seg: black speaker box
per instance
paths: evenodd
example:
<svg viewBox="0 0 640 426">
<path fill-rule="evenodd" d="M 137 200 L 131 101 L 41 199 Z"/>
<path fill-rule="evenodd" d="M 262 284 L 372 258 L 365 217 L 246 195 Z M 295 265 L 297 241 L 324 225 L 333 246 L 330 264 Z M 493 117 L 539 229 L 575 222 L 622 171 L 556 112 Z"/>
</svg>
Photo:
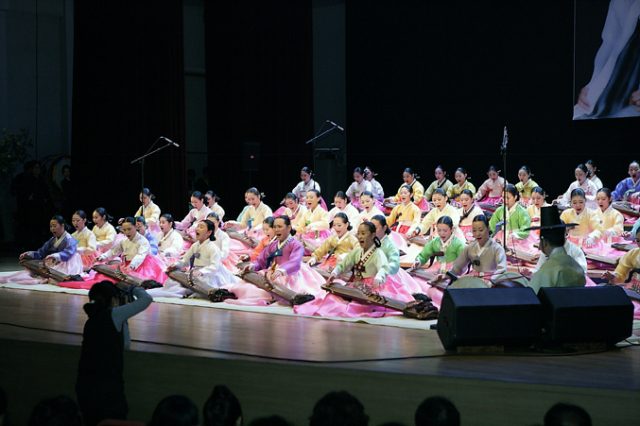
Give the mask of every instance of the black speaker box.
<svg viewBox="0 0 640 426">
<path fill-rule="evenodd" d="M 578 343 L 601 343 L 614 344 L 630 336 L 632 332 L 634 306 L 622 287 L 615 286 L 594 287 L 540 288 L 538 295 L 542 308 L 544 334 L 544 344 Z"/>
<path fill-rule="evenodd" d="M 541 305 L 532 288 L 488 288 L 486 289 L 449 289 L 445 290 L 439 314 L 437 328 L 438 334 L 445 349 L 450 350 L 455 349 L 460 346 L 488 346 L 499 345 L 509 347 L 529 347 L 539 339 L 541 334 Z"/>
</svg>

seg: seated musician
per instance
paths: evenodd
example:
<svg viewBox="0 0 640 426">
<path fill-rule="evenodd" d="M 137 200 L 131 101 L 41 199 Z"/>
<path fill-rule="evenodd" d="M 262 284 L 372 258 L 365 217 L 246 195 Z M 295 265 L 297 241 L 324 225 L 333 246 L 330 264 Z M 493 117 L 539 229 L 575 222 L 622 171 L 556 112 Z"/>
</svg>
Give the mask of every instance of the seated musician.
<svg viewBox="0 0 640 426">
<path fill-rule="evenodd" d="M 327 270 L 335 268 L 339 260 L 343 258 L 351 251 L 358 246 L 358 239 L 350 233 L 351 227 L 347 215 L 341 212 L 335 215 L 333 222 L 333 229 L 335 234 L 326 239 L 313 253 L 308 262 L 309 266 L 313 266 L 320 261 L 327 255 L 327 259 L 318 267 Z"/>
<path fill-rule="evenodd" d="M 183 252 L 184 239 L 179 232 L 175 230 L 175 222 L 171 214 L 163 214 L 159 220 L 159 225 L 162 233 L 159 242 L 159 253 L 161 258 L 168 259 L 179 257 Z"/>
<path fill-rule="evenodd" d="M 472 270 L 469 275 L 478 276 L 488 283 L 492 275 L 497 275 L 506 272 L 506 255 L 503 247 L 491 238 L 491 232 L 489 228 L 489 220 L 483 215 L 478 215 L 473 219 L 472 226 L 472 233 L 475 240 L 464 248 L 461 254 L 454 262 L 451 272 L 456 275 L 464 273 L 467 268 L 472 264 Z M 444 279 L 444 275 L 438 275 L 434 280 Z"/>
<path fill-rule="evenodd" d="M 453 235 L 453 222 L 451 218 L 447 216 L 442 216 L 437 222 L 436 228 L 438 236 L 427 243 L 416 258 L 412 268 L 413 269 L 421 268 L 431 257 L 437 254 L 435 263 L 428 269 L 439 274 L 443 274 L 453 266 L 453 262 L 460 256 L 465 246 L 465 242 Z"/>
<path fill-rule="evenodd" d="M 407 184 L 402 186 L 400 190 L 400 204 L 394 207 L 387 219 L 388 226 L 398 225 L 396 231 L 401 234 L 408 236 L 412 234 L 414 230 L 421 223 L 421 212 L 419 207 L 412 202 L 413 198 L 413 187 Z"/>
<path fill-rule="evenodd" d="M 258 256 L 255 260 L 244 266 L 242 273 L 255 271 L 265 275 L 268 280 L 278 283 L 299 294 L 307 294 L 314 295 L 323 293 L 320 287 L 324 282 L 323 278 L 302 261 L 304 250 L 301 242 L 294 238 L 295 232 L 291 225 L 289 217 L 283 215 L 274 219 L 273 226 L 275 238 Z M 274 302 L 274 295 L 246 281 L 241 281 L 236 284 L 225 288 L 238 298 L 233 300 L 226 300 L 226 303 L 245 305 L 268 305 Z"/>
<path fill-rule="evenodd" d="M 269 244 L 275 240 L 275 233 L 273 228 L 275 219 L 271 215 L 263 220 L 262 225 L 262 230 L 264 234 L 264 237 L 260 239 L 259 244 L 252 250 L 250 254 L 242 254 L 238 256 L 240 261 L 246 262 L 249 261 L 255 261 L 262 252 Z"/>
<path fill-rule="evenodd" d="M 54 216 L 50 221 L 50 230 L 53 235 L 51 239 L 44 244 L 39 250 L 23 252 L 18 259 L 25 259 L 44 260 L 44 264 L 49 267 L 66 275 L 76 275 L 82 273 L 83 267 L 82 258 L 77 252 L 77 241 L 65 230 L 66 222 L 62 216 Z M 28 270 L 24 270 L 0 278 L 0 283 L 40 284 L 48 282 L 48 277 L 42 281 L 34 277 Z"/>
<path fill-rule="evenodd" d="M 165 267 L 164 263 L 150 253 L 150 245 L 147 239 L 136 230 L 136 220 L 131 217 L 126 217 L 122 224 L 123 232 L 126 237 L 105 253 L 99 256 L 96 260 L 98 262 L 104 262 L 118 255 L 122 255 L 123 263 L 122 272 L 129 273 L 141 279 L 151 279 L 159 282 L 163 282 L 165 278 L 164 273 Z"/>
<path fill-rule="evenodd" d="M 195 279 L 200 287 L 205 290 L 215 289 L 238 282 L 240 280 L 221 265 L 220 251 L 215 242 L 215 224 L 211 221 L 206 219 L 198 223 L 195 233 L 196 241 L 181 258 L 167 268 L 167 273 L 177 270 L 194 271 L 190 273 Z M 183 297 L 192 294 L 192 290 L 182 285 L 176 279 L 170 278 L 165 281 L 163 288 L 152 289 L 147 292 L 154 297 Z"/>
<path fill-rule="evenodd" d="M 621 258 L 614 272 L 606 271 L 602 276 L 602 278 L 607 280 L 612 283 L 619 284 L 624 283 L 629 277 L 630 272 L 635 269 L 640 268 L 640 228 L 635 228 L 635 241 L 639 248 L 632 249 Z M 638 282 L 638 276 L 636 273 L 632 279 L 634 282 Z"/>
<path fill-rule="evenodd" d="M 376 226 L 370 222 L 364 222 L 359 226 L 357 236 L 359 247 L 349 253 L 334 269 L 327 281 L 330 285 L 340 274 L 351 270 L 352 274 L 348 285 L 370 291 L 382 296 L 390 297 L 403 302 L 410 302 L 416 300 L 402 284 L 390 277 L 389 266 L 386 256 L 380 248 L 382 244 L 376 235 Z M 350 302 L 338 296 L 327 294 L 323 299 L 319 299 L 294 307 L 296 314 L 330 317 L 378 317 L 402 313 L 384 308 L 354 301 Z"/>
<path fill-rule="evenodd" d="M 157 238 L 153 234 L 153 233 L 149 231 L 149 227 L 144 217 L 142 216 L 136 216 L 136 227 L 137 231 L 147 239 L 149 243 L 150 247 L 150 253 L 155 256 L 157 255 L 159 250 Z"/>
<path fill-rule="evenodd" d="M 529 228 L 532 230 L 540 230 L 540 250 L 548 259 L 533 276 L 528 285 L 537 293 L 541 287 L 574 287 L 585 286 L 586 281 L 585 276 L 585 271 L 572 257 L 568 255 L 564 248 L 566 228 L 575 224 L 565 224 L 560 219 L 557 205 L 541 208 L 541 226 Z"/>
</svg>

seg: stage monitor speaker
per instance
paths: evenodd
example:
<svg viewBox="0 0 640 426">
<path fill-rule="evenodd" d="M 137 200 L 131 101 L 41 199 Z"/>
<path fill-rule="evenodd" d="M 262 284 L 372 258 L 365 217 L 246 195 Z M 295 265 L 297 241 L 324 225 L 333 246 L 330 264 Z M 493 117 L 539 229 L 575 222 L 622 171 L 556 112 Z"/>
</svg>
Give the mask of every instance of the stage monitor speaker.
<svg viewBox="0 0 640 426">
<path fill-rule="evenodd" d="M 260 147 L 260 142 L 244 142 L 243 159 L 243 171 L 259 171 Z"/>
<path fill-rule="evenodd" d="M 543 344 L 556 345 L 567 343 L 599 343 L 614 344 L 630 336 L 632 332 L 634 306 L 622 287 L 614 286 L 602 286 L 600 287 L 587 287 L 541 288 L 538 294 L 542 309 L 544 336 Z"/>
<path fill-rule="evenodd" d="M 541 334 L 541 305 L 532 288 L 520 288 L 453 289 L 445 289 L 437 324 L 437 332 L 445 349 L 451 350 L 461 346 L 484 346 L 529 347 L 539 339 Z"/>
</svg>

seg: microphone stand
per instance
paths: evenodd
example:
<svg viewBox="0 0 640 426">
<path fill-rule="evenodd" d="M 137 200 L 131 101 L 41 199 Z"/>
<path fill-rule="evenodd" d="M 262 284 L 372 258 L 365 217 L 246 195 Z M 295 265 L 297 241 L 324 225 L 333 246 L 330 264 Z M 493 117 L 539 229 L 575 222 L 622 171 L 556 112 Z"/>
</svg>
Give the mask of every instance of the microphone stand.
<svg viewBox="0 0 640 426">
<path fill-rule="evenodd" d="M 315 145 L 316 141 L 323 138 L 327 136 L 331 133 L 337 130 L 338 126 L 337 124 L 333 123 L 331 128 L 321 133 L 320 132 L 326 123 L 331 123 L 328 119 L 321 127 L 316 136 L 304 143 L 307 144 L 312 144 L 313 156 L 313 170 L 316 170 L 315 164 L 316 154 L 316 150 Z M 315 185 L 315 178 L 314 183 Z"/>
<path fill-rule="evenodd" d="M 501 147 L 501 151 L 503 158 L 503 168 L 505 179 L 504 177 L 503 194 L 503 243 L 503 247 L 506 254 L 507 248 L 507 217 L 508 209 L 506 201 L 507 187 L 507 173 L 506 169 L 507 155 L 507 146 L 508 140 L 507 129 L 505 125 L 503 136 L 503 141 Z"/>
<path fill-rule="evenodd" d="M 141 167 L 141 195 L 145 187 L 144 184 L 144 166 L 145 158 L 150 156 L 159 151 L 168 147 L 173 144 L 169 142 L 165 145 L 159 148 L 158 148 L 151 152 L 149 152 L 162 137 L 159 137 L 144 155 L 130 162 L 130 165 L 140 161 Z M 143 217 L 144 215 L 144 205 L 141 200 L 141 211 Z"/>
</svg>

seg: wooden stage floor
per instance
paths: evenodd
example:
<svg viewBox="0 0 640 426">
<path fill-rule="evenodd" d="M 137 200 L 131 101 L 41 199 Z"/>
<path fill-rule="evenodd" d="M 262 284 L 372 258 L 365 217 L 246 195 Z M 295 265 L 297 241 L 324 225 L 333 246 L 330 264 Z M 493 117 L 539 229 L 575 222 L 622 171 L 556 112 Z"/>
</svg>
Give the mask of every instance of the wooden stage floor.
<svg viewBox="0 0 640 426">
<path fill-rule="evenodd" d="M 125 358 L 127 396 L 132 406 L 130 419 L 147 420 L 157 402 L 169 394 L 180 393 L 189 396 L 201 407 L 214 384 L 225 383 L 240 397 L 247 421 L 256 416 L 280 413 L 297 424 L 307 424 L 314 401 L 330 390 L 348 390 L 362 400 L 374 424 L 395 420 L 411 425 L 414 410 L 422 399 L 437 394 L 449 397 L 461 409 L 464 425 L 532 425 L 541 421 L 545 411 L 556 401 L 577 403 L 587 408 L 597 424 L 616 424 L 640 417 L 640 347 L 630 346 L 599 353 L 576 355 L 538 355 L 517 353 L 497 356 L 476 356 L 449 354 L 444 351 L 435 331 L 428 331 L 308 318 L 160 303 L 155 303 L 130 321 L 132 345 Z M 2 288 L 0 296 L 0 384 L 14 400 L 14 411 L 28 412 L 38 399 L 60 393 L 76 397 L 73 388 L 82 330 L 86 317 L 82 309 L 86 296 Z"/>
</svg>

